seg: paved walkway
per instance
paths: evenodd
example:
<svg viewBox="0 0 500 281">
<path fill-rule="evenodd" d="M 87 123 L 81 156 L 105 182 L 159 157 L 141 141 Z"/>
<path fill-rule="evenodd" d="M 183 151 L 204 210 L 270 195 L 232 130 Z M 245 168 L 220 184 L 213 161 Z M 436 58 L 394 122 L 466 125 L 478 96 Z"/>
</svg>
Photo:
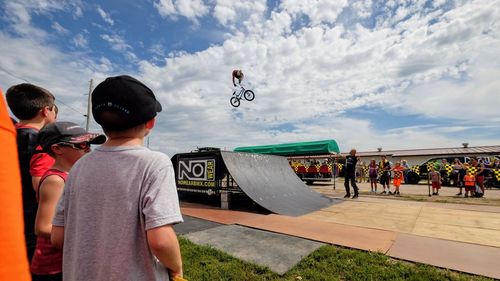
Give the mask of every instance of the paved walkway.
<svg viewBox="0 0 500 281">
<path fill-rule="evenodd" d="M 496 278 L 500 278 L 500 269 L 497 264 L 500 259 L 500 208 L 494 207 L 392 200 L 362 197 L 357 200 L 349 200 L 301 217 L 289 217 L 272 214 L 266 215 L 219 209 L 196 204 L 182 203 L 182 214 L 224 224 L 234 224 L 303 238 L 315 241 L 371 251 L 379 251 L 396 258 L 429 264 L 440 267 Z"/>
</svg>

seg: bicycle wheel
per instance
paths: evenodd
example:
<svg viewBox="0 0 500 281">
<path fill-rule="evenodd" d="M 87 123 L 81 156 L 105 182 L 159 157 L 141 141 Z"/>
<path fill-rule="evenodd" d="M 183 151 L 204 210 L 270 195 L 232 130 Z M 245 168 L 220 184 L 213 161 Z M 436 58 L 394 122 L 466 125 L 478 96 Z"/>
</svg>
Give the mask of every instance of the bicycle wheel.
<svg viewBox="0 0 500 281">
<path fill-rule="evenodd" d="M 252 101 L 255 97 L 255 96 L 254 92 L 250 90 L 246 90 L 244 93 L 244 98 L 248 101 Z"/>
<path fill-rule="evenodd" d="M 240 100 L 236 97 L 232 97 L 230 100 L 231 105 L 234 107 L 238 107 L 240 104 Z"/>
</svg>

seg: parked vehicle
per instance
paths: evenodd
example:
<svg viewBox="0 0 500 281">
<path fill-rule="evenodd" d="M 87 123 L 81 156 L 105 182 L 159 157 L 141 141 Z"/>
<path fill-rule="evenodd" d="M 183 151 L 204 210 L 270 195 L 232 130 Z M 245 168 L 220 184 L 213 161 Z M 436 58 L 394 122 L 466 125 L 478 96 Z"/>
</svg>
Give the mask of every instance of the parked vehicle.
<svg viewBox="0 0 500 281">
<path fill-rule="evenodd" d="M 454 159 L 458 159 L 462 164 L 467 163 L 471 160 L 471 156 L 456 156 L 454 157 L 442 157 L 432 158 L 423 163 L 423 164 L 412 166 L 410 170 L 407 175 L 407 183 L 412 184 L 417 184 L 421 180 L 427 180 L 429 170 L 430 166 L 434 166 L 441 171 L 442 183 L 443 186 L 455 186 L 456 177 L 454 176 L 453 165 Z M 493 156 L 491 157 L 477 157 L 479 161 L 483 162 L 485 165 L 485 177 L 490 180 L 489 185 L 495 186 L 497 181 L 496 176 L 494 180 L 491 175 L 495 174 L 495 170 L 488 167 L 495 159 L 500 158 L 497 156 Z M 443 159 L 445 159 L 446 163 L 443 168 Z"/>
</svg>

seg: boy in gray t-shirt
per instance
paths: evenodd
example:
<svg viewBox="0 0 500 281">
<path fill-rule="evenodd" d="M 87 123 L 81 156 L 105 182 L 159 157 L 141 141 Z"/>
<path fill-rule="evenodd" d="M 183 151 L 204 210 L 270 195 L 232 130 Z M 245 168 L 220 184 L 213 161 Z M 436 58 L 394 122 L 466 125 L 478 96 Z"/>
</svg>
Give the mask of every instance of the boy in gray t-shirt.
<svg viewBox="0 0 500 281">
<path fill-rule="evenodd" d="M 181 216 L 172 163 L 166 155 L 151 151 L 143 146 L 143 139 L 154 126 L 156 113 L 161 111 L 161 106 L 150 89 L 140 82 L 128 75 L 108 78 L 96 87 L 92 94 L 92 112 L 96 122 L 100 124 L 108 138 L 105 144 L 80 159 L 73 167 L 68 177 L 62 198 L 59 202 L 53 224 L 51 240 L 54 245 L 63 248 L 63 277 L 67 280 L 166 280 L 170 277 L 182 277 L 182 262 L 179 245 L 172 225 L 183 221 Z"/>
</svg>

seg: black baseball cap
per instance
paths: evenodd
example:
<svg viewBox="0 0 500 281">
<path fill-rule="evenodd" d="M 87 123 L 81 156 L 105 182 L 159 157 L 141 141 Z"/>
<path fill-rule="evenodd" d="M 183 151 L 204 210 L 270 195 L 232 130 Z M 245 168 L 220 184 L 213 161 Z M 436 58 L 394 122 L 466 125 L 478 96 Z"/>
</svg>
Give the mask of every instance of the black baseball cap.
<svg viewBox="0 0 500 281">
<path fill-rule="evenodd" d="M 44 151 L 48 151 L 52 145 L 63 142 L 70 143 L 77 143 L 88 142 L 92 144 L 101 144 L 105 142 L 106 138 L 104 135 L 95 133 L 89 133 L 83 128 L 76 124 L 72 122 L 57 122 L 46 125 L 38 132 L 38 142 L 42 147 Z"/>
<path fill-rule="evenodd" d="M 125 130 L 143 124 L 152 119 L 162 110 L 161 104 L 157 101 L 153 92 L 144 84 L 131 76 L 125 75 L 109 77 L 98 85 L 92 92 L 92 113 L 96 122 L 100 124 L 104 129 L 113 130 Z M 105 113 L 113 113 L 111 115 Z"/>
</svg>

